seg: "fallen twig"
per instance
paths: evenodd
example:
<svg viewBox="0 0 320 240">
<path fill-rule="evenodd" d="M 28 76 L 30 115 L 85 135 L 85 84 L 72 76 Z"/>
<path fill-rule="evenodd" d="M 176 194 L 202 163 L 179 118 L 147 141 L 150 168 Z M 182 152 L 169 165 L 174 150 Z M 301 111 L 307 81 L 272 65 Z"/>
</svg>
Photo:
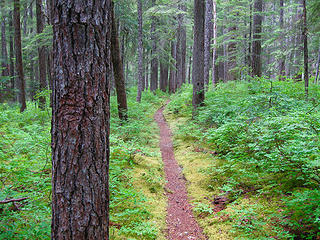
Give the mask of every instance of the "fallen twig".
<svg viewBox="0 0 320 240">
<path fill-rule="evenodd" d="M 23 198 L 15 199 L 11 199 L 0 201 L 0 204 L 5 204 L 13 202 L 19 202 L 29 199 L 29 197 L 25 197 Z"/>
</svg>

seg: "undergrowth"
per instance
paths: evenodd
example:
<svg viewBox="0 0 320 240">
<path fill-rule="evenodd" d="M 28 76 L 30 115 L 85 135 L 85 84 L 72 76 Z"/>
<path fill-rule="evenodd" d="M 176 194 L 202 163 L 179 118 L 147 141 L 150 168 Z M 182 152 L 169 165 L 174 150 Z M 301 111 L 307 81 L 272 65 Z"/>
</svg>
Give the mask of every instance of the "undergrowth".
<svg viewBox="0 0 320 240">
<path fill-rule="evenodd" d="M 260 79 L 250 82 L 232 82 L 220 85 L 215 89 L 207 92 L 204 106 L 200 108 L 192 119 L 192 86 L 185 86 L 178 94 L 174 95 L 168 107 L 168 111 L 177 117 L 185 117 L 189 119 L 187 124 L 180 125 L 177 134 L 182 138 L 199 142 L 209 150 L 212 154 L 213 165 L 203 172 L 208 176 L 208 188 L 214 189 L 218 188 L 229 196 L 234 211 L 228 212 L 228 219 L 232 221 L 234 230 L 241 239 L 265 239 L 269 238 L 280 239 L 316 239 L 320 237 L 320 166 L 319 143 L 320 119 L 320 87 L 311 85 L 308 102 L 305 98 L 303 85 L 299 83 L 287 82 L 276 82 L 266 79 Z M 248 196 L 255 199 L 268 199 L 279 207 L 268 212 L 267 207 L 257 208 L 245 206 L 240 204 Z M 224 162 L 215 164 L 217 156 Z M 201 206 L 197 206 L 196 210 L 201 210 Z M 206 208 L 205 212 L 210 212 L 210 208 Z M 224 210 L 219 214 L 226 214 Z"/>
<path fill-rule="evenodd" d="M 0 200 L 25 197 L 29 198 L 21 203 L 0 205 L 0 239 L 50 239 L 51 213 L 51 140 L 50 132 L 51 124 L 50 108 L 43 111 L 39 110 L 33 103 L 29 103 L 26 112 L 20 113 L 18 106 L 0 105 Z M 132 174 L 137 164 L 135 160 L 136 156 L 152 156 L 156 154 L 145 145 L 156 145 L 158 143 L 151 137 L 152 131 L 150 127 L 153 113 L 159 108 L 165 99 L 164 95 L 159 92 L 155 94 L 148 92 L 144 94 L 142 102 L 138 105 L 135 100 L 136 89 L 129 89 L 128 94 L 129 120 L 125 123 L 120 124 L 117 116 L 116 97 L 111 98 L 110 169 L 110 199 L 111 239 L 156 239 L 158 234 L 158 228 L 149 221 L 153 217 L 147 204 L 148 198 L 138 189 L 133 185 Z"/>
</svg>

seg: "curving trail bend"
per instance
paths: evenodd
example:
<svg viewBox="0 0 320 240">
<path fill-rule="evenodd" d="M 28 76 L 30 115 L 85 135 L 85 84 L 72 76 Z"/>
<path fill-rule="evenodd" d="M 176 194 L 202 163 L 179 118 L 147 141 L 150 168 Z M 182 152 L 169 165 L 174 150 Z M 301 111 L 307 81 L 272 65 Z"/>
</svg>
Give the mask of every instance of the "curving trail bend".
<svg viewBox="0 0 320 240">
<path fill-rule="evenodd" d="M 186 181 L 183 176 L 180 167 L 175 159 L 172 140 L 171 139 L 171 131 L 164 117 L 163 113 L 164 107 L 163 107 L 157 111 L 154 117 L 155 121 L 157 122 L 160 129 L 160 148 L 164 165 L 164 169 L 167 182 L 166 186 L 167 190 L 168 203 L 166 220 L 167 224 L 167 238 L 170 240 L 203 240 L 207 239 L 204 234 L 193 215 L 192 207 L 188 201 L 188 197 L 186 187 Z"/>
</svg>

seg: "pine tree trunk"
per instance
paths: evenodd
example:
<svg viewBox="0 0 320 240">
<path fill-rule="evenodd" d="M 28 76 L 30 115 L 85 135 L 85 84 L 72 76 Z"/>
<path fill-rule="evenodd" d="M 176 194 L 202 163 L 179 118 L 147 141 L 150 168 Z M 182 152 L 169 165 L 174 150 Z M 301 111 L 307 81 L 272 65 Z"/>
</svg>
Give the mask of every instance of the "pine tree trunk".
<svg viewBox="0 0 320 240">
<path fill-rule="evenodd" d="M 284 50 L 285 52 L 284 43 L 283 31 L 284 29 L 284 0 L 280 0 L 280 23 L 281 35 L 280 39 L 281 51 L 282 52 L 280 57 L 279 68 L 279 76 L 280 74 L 279 80 L 284 80 L 285 72 L 285 57 L 283 54 Z"/>
<path fill-rule="evenodd" d="M 142 87 L 143 86 L 142 82 L 144 81 L 143 76 L 143 33 L 142 24 L 143 26 L 142 17 L 142 0 L 138 0 L 137 2 L 138 12 L 138 91 L 136 100 L 139 102 L 141 101 Z"/>
<path fill-rule="evenodd" d="M 194 0 L 194 36 L 193 59 L 192 77 L 193 87 L 193 101 L 192 101 L 194 109 L 196 109 L 203 104 L 205 96 L 204 91 L 204 30 L 205 8 L 205 0 Z"/>
<path fill-rule="evenodd" d="M 171 41 L 171 58 L 173 59 L 170 65 L 170 69 L 169 82 L 169 93 L 175 93 L 175 91 L 176 73 L 175 63 L 174 61 L 176 54 L 176 45 L 174 41 Z"/>
<path fill-rule="evenodd" d="M 204 49 L 204 73 L 205 85 L 208 86 L 209 84 L 210 69 L 211 49 L 211 40 L 213 31 L 213 26 L 212 22 L 213 16 L 213 0 L 206 0 L 205 22 L 205 30 Z"/>
<path fill-rule="evenodd" d="M 217 11 L 216 0 L 213 0 L 213 44 L 214 44 L 212 57 L 213 61 L 212 68 L 212 83 L 214 87 L 216 85 L 218 81 L 217 82 L 216 58 L 217 46 L 216 48 L 217 40 Z"/>
<path fill-rule="evenodd" d="M 47 89 L 46 70 L 46 50 L 44 46 L 40 46 L 41 42 L 39 40 L 38 45 L 39 43 L 38 50 L 38 59 L 39 73 L 40 87 L 40 91 L 43 91 Z M 44 18 L 42 8 L 42 0 L 36 0 L 36 9 L 37 29 L 37 34 L 41 34 L 43 32 L 44 26 Z M 45 96 L 41 96 L 40 98 L 39 96 L 39 107 L 44 110 L 46 102 L 46 98 Z"/>
<path fill-rule="evenodd" d="M 151 35 L 152 49 L 151 56 L 152 54 L 151 67 L 151 74 L 150 89 L 151 91 L 155 91 L 158 87 L 158 68 L 159 68 L 158 64 L 157 49 L 158 39 L 156 35 L 156 18 L 157 17 L 153 16 L 151 18 Z M 155 6 L 155 0 L 152 0 L 152 7 Z"/>
<path fill-rule="evenodd" d="M 179 20 L 178 23 L 178 27 L 176 37 L 176 50 L 175 54 L 176 68 L 175 85 L 175 89 L 179 89 L 181 87 L 182 83 L 182 77 L 181 60 L 181 20 Z"/>
<path fill-rule="evenodd" d="M 14 50 L 13 35 L 14 29 L 13 27 L 12 12 L 10 12 L 9 17 L 9 27 L 10 31 L 9 38 L 9 51 L 10 65 L 10 69 L 11 87 L 10 85 L 11 90 L 12 100 L 14 100 L 15 102 L 16 99 L 14 91 L 16 86 L 15 81 L 16 81 L 15 74 L 14 56 Z"/>
<path fill-rule="evenodd" d="M 181 73 L 181 78 L 182 84 L 186 83 L 186 64 L 187 46 L 187 42 L 186 27 L 184 23 L 184 21 L 182 21 L 181 32 Z M 185 6 L 183 6 L 182 9 L 183 10 L 185 11 Z"/>
<path fill-rule="evenodd" d="M 307 19 L 307 13 L 306 4 L 306 0 L 303 0 L 303 32 L 304 50 L 304 72 L 305 88 L 305 92 L 306 98 L 308 98 L 309 88 L 309 79 L 308 60 L 308 38 Z"/>
<path fill-rule="evenodd" d="M 23 68 L 22 55 L 21 38 L 21 34 L 20 13 L 20 0 L 14 0 L 14 22 L 15 42 L 16 62 L 16 66 L 18 81 L 19 94 L 20 112 L 23 112 L 26 108 L 26 103 L 25 86 L 25 82 Z"/>
<path fill-rule="evenodd" d="M 122 61 L 120 53 L 119 39 L 115 20 L 114 9 L 114 3 L 112 0 L 112 13 L 111 18 L 112 22 L 111 47 L 112 62 L 114 71 L 115 81 L 116 90 L 117 94 L 118 112 L 118 113 L 120 120 L 125 121 L 127 120 L 127 100 L 124 75 Z"/>
<path fill-rule="evenodd" d="M 262 23 L 262 4 L 263 4 L 262 0 L 255 0 L 254 3 L 254 11 L 255 13 L 253 19 L 253 38 L 252 55 L 253 53 L 252 60 L 252 75 L 255 76 L 261 77 L 262 75 L 262 70 L 261 51 L 262 53 L 261 44 Z"/>
<path fill-rule="evenodd" d="M 5 16 L 2 16 L 1 27 L 1 40 L 2 64 L 2 76 L 4 77 L 8 77 L 10 73 L 9 69 L 8 58 L 7 46 L 6 35 L 6 25 Z"/>
<path fill-rule="evenodd" d="M 161 61 L 160 64 L 160 89 L 164 92 L 166 92 L 167 88 L 168 76 L 168 64 L 164 62 Z"/>
<path fill-rule="evenodd" d="M 51 240 L 66 240 L 109 239 L 108 225 L 109 217 L 109 192 L 108 188 L 109 168 L 109 88 L 111 60 L 110 56 L 111 18 L 111 0 L 102 1 L 70 0 L 68 1 L 54 1 L 53 14 L 53 71 L 54 80 L 52 130 L 52 220 Z"/>
<path fill-rule="evenodd" d="M 316 72 L 315 83 L 318 83 L 319 75 L 320 60 L 320 47 L 319 45 L 318 55 L 318 59 L 316 68 Z"/>
<path fill-rule="evenodd" d="M 237 27 L 235 26 L 233 26 L 228 29 L 228 30 L 231 34 L 231 40 L 229 44 L 228 45 L 228 51 L 227 74 L 227 81 L 232 81 L 236 80 L 236 74 L 235 70 L 236 66 L 236 55 L 237 45 L 235 41 L 235 37 L 237 29 Z"/>
</svg>

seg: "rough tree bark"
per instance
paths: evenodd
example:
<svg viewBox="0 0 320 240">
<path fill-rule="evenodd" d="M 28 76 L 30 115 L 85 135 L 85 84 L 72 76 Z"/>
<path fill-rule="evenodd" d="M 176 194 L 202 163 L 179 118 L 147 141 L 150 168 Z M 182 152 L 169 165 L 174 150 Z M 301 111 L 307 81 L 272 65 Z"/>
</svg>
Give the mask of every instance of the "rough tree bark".
<svg viewBox="0 0 320 240">
<path fill-rule="evenodd" d="M 302 36 L 303 34 L 304 48 L 304 72 L 305 88 L 305 92 L 306 98 L 308 98 L 309 88 L 309 79 L 308 60 L 308 38 L 307 19 L 307 13 L 306 4 L 306 0 L 303 0 L 303 31 Z"/>
<path fill-rule="evenodd" d="M 158 39 L 156 35 L 156 22 L 157 20 L 155 16 L 152 16 L 151 19 L 151 36 L 152 46 L 151 57 L 152 55 L 151 64 L 151 72 L 150 89 L 151 91 L 155 91 L 158 87 L 158 64 L 157 49 Z M 155 6 L 155 0 L 152 0 L 152 7 Z"/>
<path fill-rule="evenodd" d="M 261 45 L 262 22 L 262 9 L 263 1 L 261 0 L 255 0 L 254 3 L 254 7 L 253 28 L 253 34 L 252 55 L 252 76 L 256 76 L 261 77 L 262 75 L 262 71 L 261 52 L 262 52 Z"/>
<path fill-rule="evenodd" d="M 121 56 L 120 51 L 120 47 L 118 33 L 115 19 L 114 8 L 114 3 L 112 0 L 112 10 L 111 19 L 112 23 L 111 46 L 112 61 L 114 73 L 116 90 L 117 94 L 118 112 L 118 113 L 120 120 L 125 121 L 127 120 L 127 98 L 126 94 L 125 81 Z"/>
<path fill-rule="evenodd" d="M 38 41 L 39 46 L 38 47 L 38 61 L 39 71 L 40 89 L 38 90 L 42 91 L 47 89 L 46 72 L 46 50 L 44 46 L 41 46 L 41 41 Z M 43 32 L 44 26 L 44 17 L 42 9 L 42 0 L 36 0 L 36 10 L 37 30 L 37 34 L 41 34 Z M 39 96 L 39 107 L 44 110 L 46 102 L 46 98 L 45 96 L 41 96 L 40 98 Z"/>
<path fill-rule="evenodd" d="M 26 103 L 25 86 L 25 82 L 23 68 L 22 56 L 21 39 L 21 34 L 20 13 L 20 0 L 14 0 L 14 21 L 15 43 L 16 63 L 16 68 L 18 81 L 19 94 L 20 112 L 23 112 L 26 108 Z"/>
<path fill-rule="evenodd" d="M 175 85 L 175 89 L 179 89 L 181 87 L 182 83 L 182 77 L 181 60 L 181 21 L 179 16 L 178 19 L 178 26 L 176 36 L 176 41 L 175 56 L 176 68 Z"/>
<path fill-rule="evenodd" d="M 52 222 L 51 239 L 58 240 L 66 240 L 109 239 L 108 228 L 109 192 L 108 188 L 109 166 L 109 89 L 111 61 L 110 51 L 111 21 L 111 0 L 97 1 L 75 0 L 54 0 L 53 15 L 53 83 L 54 81 L 52 120 Z"/>
<path fill-rule="evenodd" d="M 144 81 L 143 76 L 143 33 L 142 24 L 143 26 L 142 17 L 142 0 L 138 0 L 137 4 L 138 16 L 138 88 L 137 99 L 136 97 L 137 102 L 141 102 L 141 97 L 143 84 L 142 82 Z"/>
<path fill-rule="evenodd" d="M 210 69 L 211 63 L 210 65 L 211 55 L 211 40 L 213 32 L 213 21 L 212 23 L 213 15 L 213 0 L 206 0 L 205 22 L 205 30 L 204 49 L 204 78 L 206 87 L 208 87 L 209 83 Z"/>
<path fill-rule="evenodd" d="M 284 46 L 284 42 L 285 40 L 283 36 L 284 24 L 284 0 L 280 0 L 280 27 L 281 31 L 280 42 L 281 54 L 279 64 L 279 80 L 283 81 L 284 80 L 285 72 L 285 57 L 283 54 L 283 53 L 285 50 Z"/>
<path fill-rule="evenodd" d="M 204 100 L 205 96 L 204 89 L 204 30 L 205 8 L 205 0 L 194 0 L 194 36 L 193 59 L 192 77 L 193 87 L 193 98 L 192 102 L 195 111 L 199 106 L 203 105 Z"/>
<path fill-rule="evenodd" d="M 166 92 L 168 83 L 168 63 L 166 62 L 161 61 L 160 64 L 160 89 L 164 92 Z"/>
</svg>

